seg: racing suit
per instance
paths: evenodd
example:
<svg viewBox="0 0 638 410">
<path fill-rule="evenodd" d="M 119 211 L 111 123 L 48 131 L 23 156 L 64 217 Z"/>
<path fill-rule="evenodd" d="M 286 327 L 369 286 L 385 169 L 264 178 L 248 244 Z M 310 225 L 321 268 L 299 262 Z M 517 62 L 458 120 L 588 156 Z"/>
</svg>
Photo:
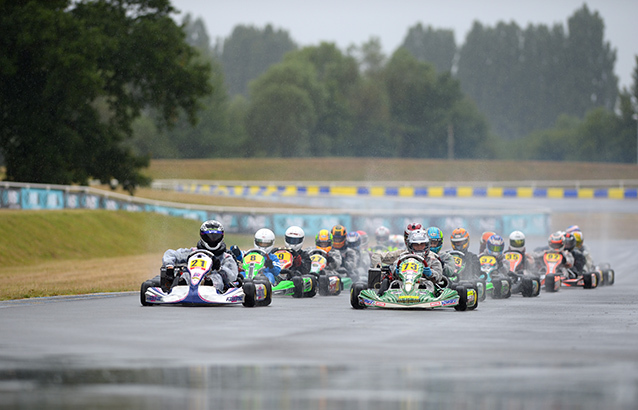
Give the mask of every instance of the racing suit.
<svg viewBox="0 0 638 410">
<path fill-rule="evenodd" d="M 349 276 L 356 280 L 367 277 L 367 273 L 371 263 L 369 254 L 367 251 L 356 248 L 347 248 L 345 254 L 343 261 L 344 266 L 348 272 Z"/>
<path fill-rule="evenodd" d="M 373 253 L 371 257 L 371 266 L 379 267 L 383 265 L 389 265 L 394 264 L 399 257 L 405 254 L 411 254 L 406 250 L 397 250 L 382 253 L 378 252 Z M 443 275 L 441 262 L 433 252 L 428 252 L 425 260 L 431 272 L 432 280 L 438 283 L 442 279 Z M 393 266 L 393 272 L 396 267 Z"/>
<path fill-rule="evenodd" d="M 465 270 L 464 279 L 473 279 L 478 278 L 481 274 L 480 264 L 479 260 L 479 256 L 470 251 L 462 252 L 464 254 L 463 259 L 464 257 L 466 267 Z"/>
<path fill-rule="evenodd" d="M 455 264 L 453 256 L 446 252 L 444 252 L 439 254 L 438 253 L 434 253 L 438 258 L 441 263 L 442 267 L 442 273 L 449 278 L 454 276 L 455 268 L 454 270 Z"/>
<path fill-rule="evenodd" d="M 225 288 L 230 287 L 232 282 L 236 281 L 238 273 L 237 264 L 233 255 L 226 251 L 226 246 L 223 242 L 219 249 L 212 252 L 215 258 L 219 263 L 219 268 L 210 272 L 207 276 L 211 279 L 213 285 L 218 291 L 223 292 Z M 186 264 L 188 257 L 192 251 L 198 249 L 207 250 L 202 241 L 200 240 L 195 248 L 180 248 L 176 250 L 168 249 L 164 254 L 162 260 L 162 268 L 164 269 L 169 266 L 173 266 Z"/>
</svg>

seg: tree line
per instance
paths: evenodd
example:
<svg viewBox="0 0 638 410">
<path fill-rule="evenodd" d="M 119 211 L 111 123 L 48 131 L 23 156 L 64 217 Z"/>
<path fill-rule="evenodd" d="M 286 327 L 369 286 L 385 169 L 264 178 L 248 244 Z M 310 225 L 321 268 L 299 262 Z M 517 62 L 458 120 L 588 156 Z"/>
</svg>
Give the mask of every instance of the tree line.
<svg viewBox="0 0 638 410">
<path fill-rule="evenodd" d="M 59 183 L 86 183 L 91 177 L 106 181 L 116 179 L 131 189 L 148 181 L 140 172 L 152 158 L 356 156 L 430 158 L 505 158 L 634 162 L 636 149 L 634 116 L 638 94 L 638 59 L 632 90 L 619 90 L 614 73 L 615 51 L 604 39 L 604 21 L 585 5 L 568 18 L 568 28 L 530 25 L 524 29 L 511 22 L 488 27 L 476 22 L 461 47 L 456 44 L 452 31 L 417 25 L 408 29 L 403 45 L 386 57 L 378 37 L 342 51 L 331 42 L 300 48 L 284 29 L 237 25 L 229 37 L 212 45 L 203 21 L 188 15 L 178 24 L 174 19 L 176 12 L 169 0 L 24 0 L 0 3 L 0 27 L 5 35 L 0 38 L 0 148 L 8 180 Z"/>
</svg>

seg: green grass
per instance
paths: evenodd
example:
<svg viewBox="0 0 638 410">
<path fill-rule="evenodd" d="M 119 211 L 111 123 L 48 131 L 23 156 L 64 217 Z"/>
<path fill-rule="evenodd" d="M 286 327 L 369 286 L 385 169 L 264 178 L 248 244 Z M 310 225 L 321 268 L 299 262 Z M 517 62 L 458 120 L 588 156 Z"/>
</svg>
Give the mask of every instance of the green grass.
<svg viewBox="0 0 638 410">
<path fill-rule="evenodd" d="M 32 265 L 55 261 L 97 258 L 111 258 L 162 252 L 169 248 L 194 246 L 199 238 L 198 233 L 201 222 L 157 214 L 116 211 L 67 210 L 69 211 L 0 211 L 0 265 L 6 267 Z M 226 240 L 245 244 L 246 239 L 238 235 L 227 235 Z"/>
</svg>

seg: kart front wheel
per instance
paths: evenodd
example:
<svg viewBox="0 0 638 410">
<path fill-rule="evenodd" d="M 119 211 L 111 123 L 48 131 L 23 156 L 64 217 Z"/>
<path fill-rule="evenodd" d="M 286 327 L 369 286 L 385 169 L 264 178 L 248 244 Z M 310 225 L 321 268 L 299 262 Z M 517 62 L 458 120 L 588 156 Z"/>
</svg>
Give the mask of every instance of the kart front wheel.
<svg viewBox="0 0 638 410">
<path fill-rule="evenodd" d="M 458 305 L 454 306 L 455 310 L 460 311 L 475 310 L 478 306 L 479 301 L 478 296 L 478 292 L 476 286 L 472 285 L 459 285 L 456 289 L 459 296 L 459 300 Z"/>
<path fill-rule="evenodd" d="M 615 273 L 613 269 L 606 269 L 604 270 L 603 271 L 603 284 L 607 286 L 612 285 L 614 284 L 615 280 Z"/>
<path fill-rule="evenodd" d="M 535 290 L 534 285 L 535 287 L 535 283 L 534 279 L 530 278 L 522 278 L 522 290 L 521 292 L 523 297 L 533 297 L 534 295 Z"/>
<path fill-rule="evenodd" d="M 141 286 L 140 293 L 140 301 L 142 306 L 150 306 L 154 304 L 152 304 L 147 302 L 146 299 L 146 292 L 149 288 L 154 286 L 153 282 L 150 280 L 146 280 L 148 281 L 143 282 Z"/>
<path fill-rule="evenodd" d="M 592 289 L 597 287 L 597 281 L 598 277 L 596 273 L 594 272 L 588 272 L 590 273 L 585 273 L 583 276 L 583 288 L 588 289 Z"/>
<path fill-rule="evenodd" d="M 367 306 L 366 305 L 360 302 L 359 296 L 362 290 L 366 289 L 365 285 L 361 283 L 356 283 L 352 285 L 350 293 L 350 300 L 351 306 L 355 309 L 363 309 Z"/>
<path fill-rule="evenodd" d="M 254 307 L 256 303 L 256 291 L 255 284 L 251 281 L 245 281 L 242 287 L 244 294 L 243 306 L 248 307 Z"/>
<path fill-rule="evenodd" d="M 272 285 L 268 279 L 262 281 L 259 283 L 264 285 L 264 299 L 257 302 L 256 301 L 256 306 L 267 306 L 271 304 L 272 300 Z"/>
<path fill-rule="evenodd" d="M 303 297 L 309 298 L 314 297 L 317 293 L 318 283 L 317 279 L 315 275 L 309 275 L 303 277 L 305 283 L 304 284 L 304 290 L 305 288 L 306 283 L 310 283 L 310 288 L 307 292 L 306 290 L 303 294 Z"/>
<path fill-rule="evenodd" d="M 328 276 L 324 274 L 324 275 L 319 276 L 318 283 L 318 290 L 320 295 L 323 296 L 328 296 L 329 294 L 329 282 L 330 280 Z"/>
<path fill-rule="evenodd" d="M 548 292 L 556 292 L 559 290 L 560 286 L 560 278 L 556 275 L 552 274 L 545 276 L 545 291 Z"/>
</svg>

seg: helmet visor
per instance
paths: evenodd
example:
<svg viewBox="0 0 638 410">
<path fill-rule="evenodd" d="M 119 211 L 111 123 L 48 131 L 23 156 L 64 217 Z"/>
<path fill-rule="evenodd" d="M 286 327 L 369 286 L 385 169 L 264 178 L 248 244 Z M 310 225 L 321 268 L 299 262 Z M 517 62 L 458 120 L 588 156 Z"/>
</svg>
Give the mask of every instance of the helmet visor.
<svg viewBox="0 0 638 410">
<path fill-rule="evenodd" d="M 297 245 L 303 243 L 304 239 L 303 237 L 289 237 L 289 236 L 285 238 L 286 243 L 292 245 Z"/>
<path fill-rule="evenodd" d="M 436 239 L 430 238 L 430 247 L 434 249 L 435 249 L 441 246 L 442 244 L 442 240 L 440 239 Z"/>
<path fill-rule="evenodd" d="M 272 240 L 264 239 L 255 239 L 255 245 L 259 247 L 266 248 L 267 248 L 273 245 L 273 241 Z"/>
<path fill-rule="evenodd" d="M 525 240 L 523 239 L 512 239 L 511 241 L 510 239 L 510 244 L 512 247 L 516 247 L 519 248 L 524 246 L 525 244 Z"/>
<path fill-rule="evenodd" d="M 223 239 L 224 233 L 223 231 L 215 230 L 207 230 L 201 232 L 201 236 L 204 241 L 209 244 L 216 244 Z"/>
<path fill-rule="evenodd" d="M 499 253 L 503 252 L 503 248 L 504 248 L 503 244 L 498 244 L 496 245 L 488 245 L 488 249 L 492 252 Z"/>
</svg>

